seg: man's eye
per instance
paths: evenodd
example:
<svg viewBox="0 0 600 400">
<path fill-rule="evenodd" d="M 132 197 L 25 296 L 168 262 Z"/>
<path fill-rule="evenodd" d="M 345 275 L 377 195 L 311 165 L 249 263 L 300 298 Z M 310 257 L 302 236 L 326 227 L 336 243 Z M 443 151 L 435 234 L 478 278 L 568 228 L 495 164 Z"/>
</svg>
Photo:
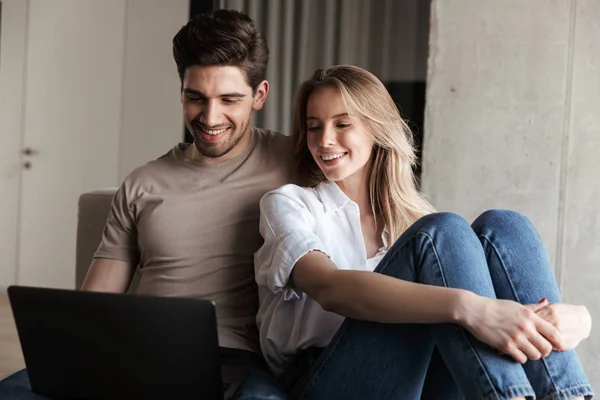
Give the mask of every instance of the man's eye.
<svg viewBox="0 0 600 400">
<path fill-rule="evenodd" d="M 187 96 L 188 101 L 193 102 L 198 102 L 202 100 L 202 98 L 198 97 L 191 96 Z"/>
<path fill-rule="evenodd" d="M 227 104 L 234 104 L 238 102 L 238 100 L 236 99 L 223 99 L 222 101 Z"/>
</svg>

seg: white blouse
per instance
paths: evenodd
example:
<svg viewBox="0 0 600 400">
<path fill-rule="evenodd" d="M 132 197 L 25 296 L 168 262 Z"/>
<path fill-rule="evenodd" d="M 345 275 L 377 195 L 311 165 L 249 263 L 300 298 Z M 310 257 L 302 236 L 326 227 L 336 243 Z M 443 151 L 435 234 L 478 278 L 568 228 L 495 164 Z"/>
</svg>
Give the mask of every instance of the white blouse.
<svg viewBox="0 0 600 400">
<path fill-rule="evenodd" d="M 288 287 L 288 282 L 293 268 L 298 260 L 311 251 L 317 250 L 327 255 L 339 269 L 373 271 L 388 249 L 387 230 L 381 235 L 384 245 L 373 258 L 368 260 L 362 234 L 358 204 L 349 199 L 334 182 L 324 182 L 313 188 L 304 188 L 290 184 L 268 193 L 260 201 L 260 231 L 265 243 L 255 255 L 255 275 L 259 290 L 259 310 L 257 316 L 262 352 L 273 373 L 280 375 L 286 366 L 300 350 L 312 347 L 326 347 L 345 319 L 341 315 L 326 311 L 316 302 L 301 292 Z"/>
</svg>

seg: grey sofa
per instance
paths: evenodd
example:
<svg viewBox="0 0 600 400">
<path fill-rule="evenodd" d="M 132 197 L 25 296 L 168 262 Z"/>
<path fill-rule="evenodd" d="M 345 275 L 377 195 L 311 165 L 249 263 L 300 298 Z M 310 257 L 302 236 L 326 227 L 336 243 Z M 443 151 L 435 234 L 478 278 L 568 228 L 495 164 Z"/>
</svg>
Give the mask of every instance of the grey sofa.
<svg viewBox="0 0 600 400">
<path fill-rule="evenodd" d="M 88 192 L 83 194 L 79 197 L 78 208 L 77 238 L 76 247 L 76 288 L 80 288 L 83 282 L 95 252 L 100 242 L 102 234 L 113 197 L 116 192 L 116 188 L 110 188 Z M 137 270 L 131 285 L 129 291 L 134 291 L 138 280 Z"/>
</svg>

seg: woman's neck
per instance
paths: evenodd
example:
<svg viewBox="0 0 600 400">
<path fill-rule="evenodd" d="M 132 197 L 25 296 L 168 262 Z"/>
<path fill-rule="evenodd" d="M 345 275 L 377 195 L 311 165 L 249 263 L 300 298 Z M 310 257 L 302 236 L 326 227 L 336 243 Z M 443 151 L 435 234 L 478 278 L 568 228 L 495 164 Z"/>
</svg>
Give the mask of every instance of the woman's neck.
<svg viewBox="0 0 600 400">
<path fill-rule="evenodd" d="M 372 210 L 370 197 L 368 183 L 366 176 L 352 176 L 340 181 L 335 182 L 348 198 L 357 204 L 362 214 L 372 214 Z"/>
</svg>

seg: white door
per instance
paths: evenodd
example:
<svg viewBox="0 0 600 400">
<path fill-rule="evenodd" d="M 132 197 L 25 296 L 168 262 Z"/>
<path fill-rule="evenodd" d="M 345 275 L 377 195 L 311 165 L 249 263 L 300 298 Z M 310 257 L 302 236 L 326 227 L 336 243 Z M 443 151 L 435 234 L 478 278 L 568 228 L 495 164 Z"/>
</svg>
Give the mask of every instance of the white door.
<svg viewBox="0 0 600 400">
<path fill-rule="evenodd" d="M 118 175 L 118 159 L 123 61 L 125 4 L 123 0 L 83 1 L 77 0 L 63 1 L 30 0 L 29 7 L 24 96 L 26 100 L 24 112 L 21 184 L 18 275 L 19 284 L 69 288 L 74 288 L 77 208 L 78 195 L 86 191 L 101 187 L 114 186 Z"/>
<path fill-rule="evenodd" d="M 78 196 L 87 191 L 116 186 L 135 167 L 163 154 L 182 138 L 182 124 L 179 100 L 179 82 L 171 51 L 171 38 L 187 20 L 189 5 L 187 0 L 4 0 L 2 4 L 2 24 L 0 74 L 0 287 L 14 284 L 74 288 L 77 209 Z"/>
<path fill-rule="evenodd" d="M 123 59 L 125 0 L 95 1 L 64 0 L 50 2 L 42 0 L 10 0 L 3 3 L 1 91 L 2 106 L 1 165 L 0 191 L 2 260 L 0 285 L 18 284 L 70 288 L 74 287 L 75 239 L 78 197 L 82 192 L 99 187 L 114 186 L 117 181 Z"/>
</svg>

